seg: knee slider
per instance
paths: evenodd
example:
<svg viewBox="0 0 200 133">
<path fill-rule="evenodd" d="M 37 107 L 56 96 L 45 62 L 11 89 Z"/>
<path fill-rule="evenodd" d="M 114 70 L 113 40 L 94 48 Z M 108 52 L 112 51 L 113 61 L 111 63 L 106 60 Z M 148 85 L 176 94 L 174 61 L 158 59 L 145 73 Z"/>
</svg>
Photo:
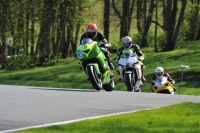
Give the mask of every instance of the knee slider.
<svg viewBox="0 0 200 133">
<path fill-rule="evenodd" d="M 142 70 L 145 70 L 145 66 L 143 64 L 141 67 Z"/>
</svg>

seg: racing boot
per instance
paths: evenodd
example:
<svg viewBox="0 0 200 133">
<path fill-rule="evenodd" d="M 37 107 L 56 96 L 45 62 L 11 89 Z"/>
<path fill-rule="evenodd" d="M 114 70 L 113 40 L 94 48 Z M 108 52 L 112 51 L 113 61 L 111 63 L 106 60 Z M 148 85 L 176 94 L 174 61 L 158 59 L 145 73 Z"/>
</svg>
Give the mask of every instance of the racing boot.
<svg viewBox="0 0 200 133">
<path fill-rule="evenodd" d="M 111 79 L 113 77 L 115 77 L 114 73 L 111 73 L 110 75 Z"/>
<path fill-rule="evenodd" d="M 176 93 L 176 89 L 172 83 L 172 87 L 174 91 L 174 93 Z"/>
<path fill-rule="evenodd" d="M 108 61 L 108 66 L 109 64 L 110 69 L 114 69 L 114 66 L 111 61 Z"/>
<path fill-rule="evenodd" d="M 142 82 L 146 82 L 146 80 L 144 76 L 143 75 L 141 76 Z"/>
<path fill-rule="evenodd" d="M 110 59 L 110 53 L 107 53 L 106 56 L 108 63 L 110 69 L 114 69 L 114 65 L 112 63 Z"/>
</svg>

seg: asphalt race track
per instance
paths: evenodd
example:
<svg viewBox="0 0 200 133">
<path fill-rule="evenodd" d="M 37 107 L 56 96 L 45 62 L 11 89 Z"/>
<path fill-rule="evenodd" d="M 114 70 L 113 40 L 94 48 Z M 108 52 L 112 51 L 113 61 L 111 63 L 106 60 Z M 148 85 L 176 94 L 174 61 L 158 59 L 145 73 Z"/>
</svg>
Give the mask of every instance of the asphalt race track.
<svg viewBox="0 0 200 133">
<path fill-rule="evenodd" d="M 130 112 L 139 110 L 156 108 L 160 107 L 188 101 L 195 102 L 200 102 L 200 96 L 178 95 L 159 94 L 149 93 L 144 93 L 120 91 L 114 91 L 110 92 L 91 90 L 72 89 L 48 88 L 22 86 L 18 86 L 0 85 L 0 132 L 6 132 L 38 126 L 45 125 L 49 125 L 57 123 L 67 123 L 67 121 L 72 121 L 100 116 L 111 115 L 117 113 Z"/>
</svg>

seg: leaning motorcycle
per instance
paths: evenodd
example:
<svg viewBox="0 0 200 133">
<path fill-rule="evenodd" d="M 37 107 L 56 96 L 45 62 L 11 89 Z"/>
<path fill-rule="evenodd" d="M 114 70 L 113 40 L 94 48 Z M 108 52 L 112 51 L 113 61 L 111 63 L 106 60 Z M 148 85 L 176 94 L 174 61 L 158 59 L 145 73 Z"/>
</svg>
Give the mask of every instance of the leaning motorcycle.
<svg viewBox="0 0 200 133">
<path fill-rule="evenodd" d="M 104 54 L 101 50 L 101 47 L 98 46 L 101 44 L 88 38 L 86 38 L 82 40 L 81 44 L 78 48 L 77 47 L 76 56 L 80 61 L 81 68 L 82 68 L 88 77 L 92 85 L 95 89 L 99 91 L 99 90 L 103 89 L 106 91 L 111 91 L 113 90 L 115 86 L 113 76 L 114 78 L 114 76 L 109 67 L 108 64 L 107 60 Z"/>
<path fill-rule="evenodd" d="M 170 94 L 174 94 L 175 92 L 172 85 L 167 79 L 166 77 L 162 77 L 162 79 L 158 79 L 154 82 L 156 83 L 152 86 L 152 91 L 155 93 L 161 93 Z"/>
<path fill-rule="evenodd" d="M 127 88 L 128 91 L 141 92 L 142 81 L 141 78 L 142 75 L 141 66 L 139 63 L 139 61 L 137 55 L 131 50 L 125 50 L 127 49 L 123 50 L 123 53 L 120 58 L 117 64 L 120 72 L 121 79 L 123 83 Z"/>
</svg>

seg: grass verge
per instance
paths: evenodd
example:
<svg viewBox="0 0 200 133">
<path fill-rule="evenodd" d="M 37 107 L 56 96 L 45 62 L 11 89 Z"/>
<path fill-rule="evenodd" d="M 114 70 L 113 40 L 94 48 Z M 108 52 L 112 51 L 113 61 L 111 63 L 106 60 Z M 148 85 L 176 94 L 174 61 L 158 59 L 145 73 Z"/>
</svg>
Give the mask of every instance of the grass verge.
<svg viewBox="0 0 200 133">
<path fill-rule="evenodd" d="M 157 66 L 162 66 L 166 70 L 171 71 L 173 74 L 172 78 L 176 81 L 175 87 L 177 88 L 177 94 L 194 95 L 200 95 L 200 81 L 199 83 L 200 75 L 200 68 L 199 70 L 200 64 L 200 49 L 199 42 L 188 42 L 190 43 L 180 45 L 181 48 L 168 52 L 160 52 L 154 53 L 152 48 L 143 48 L 142 50 L 145 55 L 145 59 L 143 62 L 146 67 L 144 74 L 147 80 L 142 87 L 142 92 L 150 92 L 151 82 L 151 78 L 154 74 L 154 71 Z M 67 59 L 62 59 L 54 66 L 20 70 L 7 71 L 1 70 L 0 73 L 0 84 L 18 85 L 33 86 L 49 87 L 64 88 L 71 88 L 90 89 L 94 89 L 91 84 L 87 79 L 85 74 L 79 67 L 78 60 L 74 59 L 72 56 Z M 119 81 L 119 76 L 116 71 L 116 66 L 113 72 L 115 75 L 114 81 L 116 86 L 114 90 L 123 91 L 127 91 L 126 87 Z M 179 67 L 179 65 L 189 65 L 191 69 L 185 69 L 182 71 Z M 115 65 L 115 60 L 117 56 L 114 52 L 111 56 L 112 57 L 112 61 Z M 181 82 L 181 77 L 183 74 L 182 80 Z M 182 45 L 186 45 L 185 47 Z"/>
<path fill-rule="evenodd" d="M 78 122 L 74 122 L 69 124 L 52 126 L 40 128 L 21 131 L 16 132 L 19 133 L 56 133 L 60 132 L 65 133 L 131 133 L 129 132 L 136 133 L 198 133 L 200 130 L 200 103 L 183 102 L 183 103 L 174 105 L 160 108 L 156 109 L 139 111 L 138 112 L 112 116 L 89 120 L 86 120 Z"/>
</svg>

